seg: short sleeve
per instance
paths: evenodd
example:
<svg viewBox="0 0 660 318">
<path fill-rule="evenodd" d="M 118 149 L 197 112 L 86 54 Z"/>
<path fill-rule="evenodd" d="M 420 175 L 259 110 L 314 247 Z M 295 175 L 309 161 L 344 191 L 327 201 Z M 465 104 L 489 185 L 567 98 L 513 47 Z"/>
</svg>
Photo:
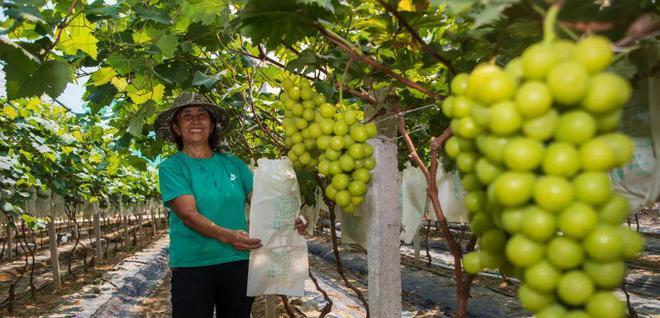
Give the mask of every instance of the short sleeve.
<svg viewBox="0 0 660 318">
<path fill-rule="evenodd" d="M 182 195 L 191 195 L 193 194 L 190 183 L 185 177 L 180 165 L 175 165 L 170 162 L 164 162 L 159 169 L 159 179 L 161 196 L 164 204 Z"/>
<path fill-rule="evenodd" d="M 232 158 L 237 164 L 239 171 L 241 182 L 246 195 L 253 191 L 253 174 L 245 163 L 240 159 L 232 156 Z"/>
</svg>

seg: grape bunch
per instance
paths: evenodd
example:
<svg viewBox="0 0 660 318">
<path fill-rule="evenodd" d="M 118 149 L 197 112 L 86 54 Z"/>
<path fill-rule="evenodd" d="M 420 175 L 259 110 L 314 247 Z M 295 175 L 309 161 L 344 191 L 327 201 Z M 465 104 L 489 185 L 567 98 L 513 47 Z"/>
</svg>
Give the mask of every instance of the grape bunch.
<svg viewBox="0 0 660 318">
<path fill-rule="evenodd" d="M 612 61 L 611 42 L 602 36 L 589 36 L 578 41 L 556 40 L 540 42 L 527 48 L 521 56 L 510 61 L 504 69 L 492 64 L 480 64 L 469 74 L 458 74 L 451 82 L 452 96 L 446 99 L 442 106 L 443 113 L 452 118 L 451 127 L 455 134 L 445 144 L 445 153 L 456 161 L 466 193 L 465 199 L 472 231 L 478 238 L 478 250 L 464 255 L 463 264 L 466 273 L 477 273 L 485 268 L 496 269 L 521 279 L 523 283 L 517 292 L 521 303 L 538 317 L 566 317 L 619 318 L 625 315 L 625 306 L 611 291 L 623 282 L 625 274 L 624 260 L 636 257 L 643 249 L 643 240 L 639 234 L 621 225 L 629 214 L 629 203 L 624 197 L 613 192 L 608 173 L 610 169 L 625 165 L 633 156 L 633 142 L 627 135 L 615 131 L 622 116 L 622 108 L 631 96 L 631 86 L 625 79 L 606 70 Z"/>
<path fill-rule="evenodd" d="M 376 137 L 377 129 L 374 123 L 362 124 L 363 112 L 356 110 L 349 110 L 340 104 L 334 105 L 327 102 L 325 96 L 315 91 L 308 82 L 302 82 L 297 86 L 292 79 L 284 79 L 281 84 L 283 91 L 279 98 L 284 110 L 285 117 L 281 123 L 286 136 L 286 145 L 291 148 L 287 155 L 296 168 L 310 170 L 317 169 L 318 173 L 330 179 L 329 185 L 324 190 L 327 197 L 335 201 L 345 212 L 352 212 L 363 201 L 371 176 L 369 171 L 375 167 L 376 163 L 372 156 L 373 152 L 372 146 L 366 143 L 366 139 Z"/>
</svg>

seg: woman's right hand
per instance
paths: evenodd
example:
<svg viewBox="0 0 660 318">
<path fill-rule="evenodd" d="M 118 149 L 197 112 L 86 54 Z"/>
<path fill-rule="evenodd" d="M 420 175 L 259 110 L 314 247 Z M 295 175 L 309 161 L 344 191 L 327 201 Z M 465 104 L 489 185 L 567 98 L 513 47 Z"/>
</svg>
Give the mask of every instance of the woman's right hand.
<svg viewBox="0 0 660 318">
<path fill-rule="evenodd" d="M 260 239 L 252 238 L 249 237 L 248 233 L 242 230 L 230 230 L 230 238 L 228 243 L 238 250 L 245 251 L 260 248 L 262 245 Z"/>
</svg>

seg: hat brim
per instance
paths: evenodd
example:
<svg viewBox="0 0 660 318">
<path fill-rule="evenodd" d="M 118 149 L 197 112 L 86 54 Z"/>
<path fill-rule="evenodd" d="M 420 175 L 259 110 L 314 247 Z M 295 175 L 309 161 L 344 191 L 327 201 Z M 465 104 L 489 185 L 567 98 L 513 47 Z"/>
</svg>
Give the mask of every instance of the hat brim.
<svg viewBox="0 0 660 318">
<path fill-rule="evenodd" d="M 216 129 L 222 127 L 227 127 L 228 121 L 228 115 L 226 111 L 217 105 L 209 103 L 197 102 L 174 106 L 160 113 L 157 117 L 154 123 L 154 129 L 157 137 L 160 139 L 171 142 L 175 142 L 175 137 L 170 128 L 170 123 L 177 111 L 183 108 L 193 106 L 201 106 L 208 110 L 216 120 L 216 125 Z"/>
</svg>

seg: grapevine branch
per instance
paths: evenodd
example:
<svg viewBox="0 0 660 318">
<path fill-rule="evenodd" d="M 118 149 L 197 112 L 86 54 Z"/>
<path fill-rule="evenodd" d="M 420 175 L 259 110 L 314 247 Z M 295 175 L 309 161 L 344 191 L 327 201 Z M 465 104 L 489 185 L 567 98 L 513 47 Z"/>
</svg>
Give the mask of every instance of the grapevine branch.
<svg viewBox="0 0 660 318">
<path fill-rule="evenodd" d="M 660 31 L 660 19 L 658 16 L 650 14 L 644 14 L 634 21 L 627 29 L 625 37 L 618 41 L 614 44 L 618 47 L 623 47 L 628 46 L 637 41 L 645 38 L 657 35 Z"/>
<path fill-rule="evenodd" d="M 295 315 L 289 305 L 289 304 L 287 296 L 283 295 L 280 295 L 280 298 L 283 303 L 283 305 L 288 315 L 288 317 L 295 318 Z"/>
<path fill-rule="evenodd" d="M 325 193 L 325 191 L 321 191 L 324 201 L 328 207 L 330 215 L 331 243 L 332 242 L 336 265 L 337 271 L 343 280 L 345 285 L 354 292 L 363 304 L 365 308 L 366 312 L 366 318 L 370 317 L 369 305 L 366 299 L 359 289 L 352 284 L 345 275 L 338 247 L 336 230 L 335 223 L 336 219 L 335 208 L 336 205 L 334 201 L 330 200 Z M 319 176 L 315 174 L 317 184 L 323 188 L 323 184 Z"/>
<path fill-rule="evenodd" d="M 309 276 L 318 291 L 322 293 L 323 296 L 327 303 L 324 306 L 321 310 L 319 317 L 319 318 L 323 318 L 324 317 L 331 311 L 333 304 L 332 300 L 331 300 L 326 291 L 321 288 L 317 280 L 310 269 L 309 270 Z"/>
<path fill-rule="evenodd" d="M 417 153 L 416 147 L 411 138 L 405 124 L 405 114 L 398 109 L 394 110 L 398 118 L 398 123 L 397 127 L 404 140 L 408 150 L 410 160 L 415 163 L 425 176 L 427 183 L 427 194 L 433 206 L 436 216 L 446 240 L 450 251 L 454 259 L 454 273 L 457 286 L 457 309 L 454 316 L 458 318 L 463 318 L 467 317 L 467 300 L 469 296 L 469 288 L 474 278 L 472 274 L 464 277 L 461 263 L 462 253 L 461 247 L 457 242 L 450 230 L 439 200 L 438 192 L 436 182 L 436 178 L 438 166 L 438 152 L 440 148 L 444 143 L 452 134 L 451 128 L 446 128 L 444 132 L 438 137 L 431 139 L 431 165 L 428 169 Z"/>
<path fill-rule="evenodd" d="M 246 99 L 243 93 L 240 93 L 242 99 L 249 104 L 252 112 L 254 116 L 257 123 L 263 132 L 267 134 L 270 138 L 276 145 L 279 148 L 283 148 L 283 145 L 275 134 L 263 124 L 261 120 L 255 110 L 254 103 L 254 99 L 252 95 L 253 85 L 253 81 L 254 79 L 251 73 L 248 74 L 249 82 L 248 80 L 249 85 L 248 90 L 250 99 L 246 101 Z"/>
<path fill-rule="evenodd" d="M 416 90 L 428 96 L 438 100 L 443 100 L 445 96 L 438 94 L 418 83 L 396 73 L 391 69 L 372 58 L 363 54 L 353 46 L 333 32 L 325 28 L 318 24 L 315 24 L 317 30 L 331 42 L 338 47 L 350 54 L 353 58 L 362 62 L 394 79 L 408 87 Z"/>
<path fill-rule="evenodd" d="M 363 100 L 368 103 L 373 104 L 377 103 L 376 99 L 365 92 L 361 91 L 348 87 L 343 87 L 336 83 L 335 87 Z M 260 55 L 258 56 L 253 55 L 246 52 L 236 51 L 231 51 L 233 52 L 253 58 L 263 60 L 272 64 L 284 70 L 288 70 L 285 65 L 280 62 L 273 59 L 267 56 L 261 47 L 259 47 Z M 303 74 L 295 74 L 311 81 L 315 80 L 314 78 Z M 323 73 L 327 74 L 327 70 L 321 69 Z"/>
<path fill-rule="evenodd" d="M 455 68 L 453 66 L 447 59 L 443 57 L 426 43 L 404 17 L 392 6 L 383 0 L 377 0 L 388 12 L 396 18 L 403 27 L 407 30 L 422 49 L 425 52 L 432 56 L 443 64 L 447 67 L 451 74 L 456 74 Z"/>
<path fill-rule="evenodd" d="M 75 7 L 78 1 L 79 0 L 74 0 L 69 8 L 67 13 L 60 25 L 58 27 L 58 31 L 54 41 L 53 42 L 50 47 L 46 50 L 44 54 L 43 53 L 44 58 L 47 58 L 49 54 L 54 48 L 58 43 L 61 37 L 61 35 L 63 31 L 70 22 L 69 18 L 72 14 Z"/>
</svg>

